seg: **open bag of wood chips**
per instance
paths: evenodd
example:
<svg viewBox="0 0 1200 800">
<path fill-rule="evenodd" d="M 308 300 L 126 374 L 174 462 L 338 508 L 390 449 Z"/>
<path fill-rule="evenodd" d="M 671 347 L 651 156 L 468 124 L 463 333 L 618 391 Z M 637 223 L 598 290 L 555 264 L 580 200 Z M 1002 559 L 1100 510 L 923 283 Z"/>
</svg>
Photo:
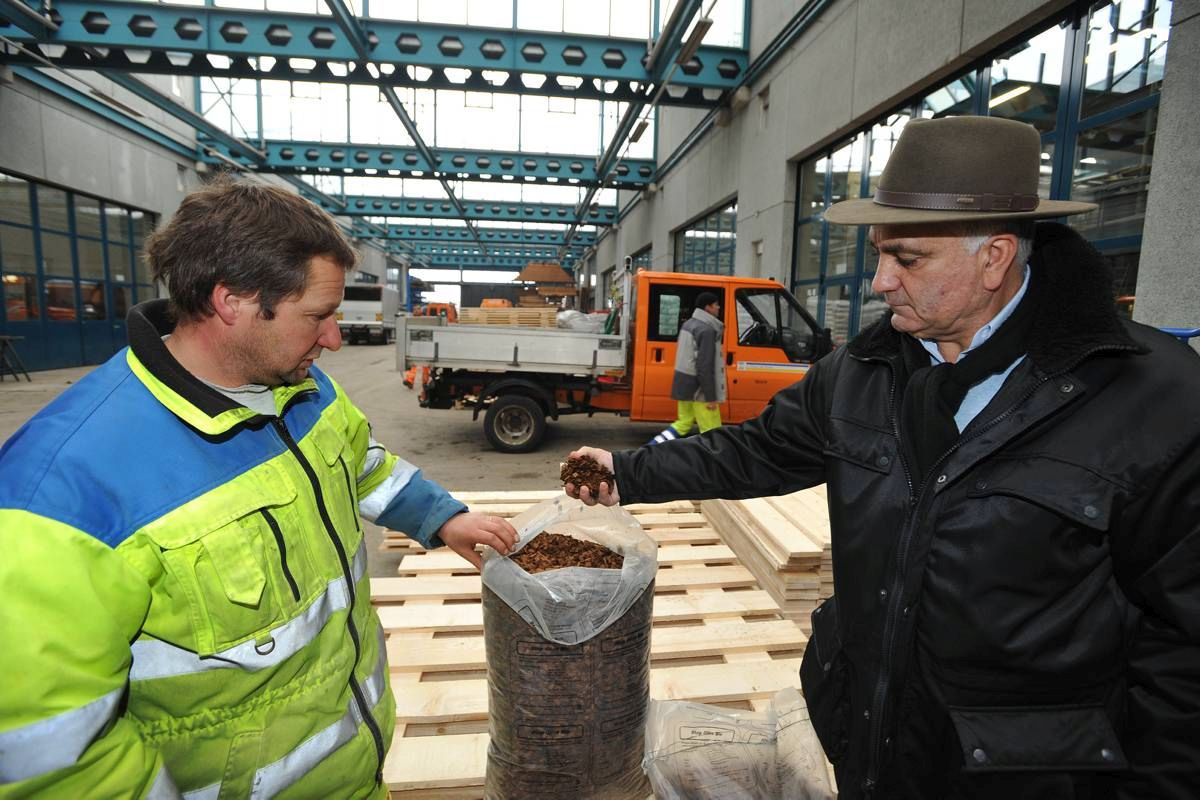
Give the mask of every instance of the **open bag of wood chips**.
<svg viewBox="0 0 1200 800">
<path fill-rule="evenodd" d="M 490 738 L 484 795 L 493 800 L 644 798 L 649 792 L 641 764 L 649 686 L 649 654 L 653 583 L 657 568 L 657 545 L 624 509 L 586 506 L 565 496 L 539 503 L 511 520 L 520 537 L 512 558 L 486 553 L 482 575 L 485 642 L 488 666 Z M 555 534 L 598 545 L 620 556 L 620 569 L 568 566 L 529 573 L 518 564 L 520 552 L 543 534 Z"/>
</svg>

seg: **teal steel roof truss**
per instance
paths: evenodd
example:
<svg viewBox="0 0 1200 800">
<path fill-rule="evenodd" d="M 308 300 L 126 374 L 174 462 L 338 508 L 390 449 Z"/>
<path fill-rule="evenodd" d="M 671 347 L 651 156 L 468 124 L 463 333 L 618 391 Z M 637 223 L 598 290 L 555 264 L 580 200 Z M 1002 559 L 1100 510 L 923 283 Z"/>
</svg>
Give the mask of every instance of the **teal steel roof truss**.
<svg viewBox="0 0 1200 800">
<path fill-rule="evenodd" d="M 49 17 L 59 29 L 36 34 L 22 28 L 33 27 L 13 9 L 0 3 L 0 34 L 27 44 L 43 58 L 66 68 L 129 70 L 144 73 L 200 75 L 218 77 L 380 84 L 398 87 L 439 88 L 629 101 L 643 97 L 656 78 L 645 66 L 645 41 L 552 32 L 467 27 L 357 17 L 372 66 L 362 65 L 354 43 L 334 16 L 108 0 L 56 0 Z M 682 93 L 663 93 L 660 103 L 714 107 L 723 92 L 736 86 L 748 66 L 748 52 L 738 48 L 704 47 L 671 78 Z M 29 55 L 5 53 L 0 58 L 14 63 L 34 60 Z M 544 76 L 544 82 L 522 80 L 526 76 Z"/>
<path fill-rule="evenodd" d="M 469 220 L 479 221 L 532 222 L 569 224 L 575 222 L 586 225 L 610 226 L 616 223 L 617 207 L 593 205 L 584 212 L 582 220 L 577 215 L 575 206 L 570 204 L 482 201 L 462 199 Z M 399 217 L 425 219 L 461 219 L 462 217 L 448 200 L 431 198 L 400 198 L 376 196 L 349 195 L 341 198 L 344 202 L 321 202 L 322 207 L 331 213 L 352 217 Z"/>
<path fill-rule="evenodd" d="M 363 238 L 378 238 L 411 242 L 420 242 L 453 244 L 475 241 L 472 232 L 464 227 L 442 227 L 411 225 L 387 225 L 383 235 L 366 230 L 355 229 L 354 235 Z M 544 247 L 564 245 L 565 232 L 560 230 L 510 228 L 479 228 L 477 232 L 480 240 L 488 245 L 531 245 Z M 576 233 L 573 241 L 581 250 L 595 242 L 595 233 Z"/>
<path fill-rule="evenodd" d="M 595 159 L 591 156 L 543 154 L 439 148 L 433 152 L 435 164 L 430 165 L 417 147 L 266 140 L 261 145 L 267 159 L 258 164 L 220 142 L 206 142 L 205 146 L 261 171 L 288 174 L 323 174 L 488 180 L 592 186 L 598 184 Z M 655 178 L 654 161 L 644 159 L 622 159 L 616 163 L 606 184 L 627 189 L 642 188 Z M 222 159 L 206 156 L 215 165 L 222 163 Z"/>
</svg>

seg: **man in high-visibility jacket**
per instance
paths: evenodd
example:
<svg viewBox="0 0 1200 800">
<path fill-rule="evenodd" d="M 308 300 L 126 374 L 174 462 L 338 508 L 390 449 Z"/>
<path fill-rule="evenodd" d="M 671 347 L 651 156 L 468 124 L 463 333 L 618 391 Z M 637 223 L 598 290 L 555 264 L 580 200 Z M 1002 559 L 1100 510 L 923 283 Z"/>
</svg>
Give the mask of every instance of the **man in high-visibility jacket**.
<svg viewBox="0 0 1200 800">
<path fill-rule="evenodd" d="M 5 443 L 0 460 L 0 797 L 226 798 L 239 797 L 385 798 L 382 769 L 395 721 L 381 626 L 371 607 L 361 517 L 403 531 L 429 548 L 445 544 L 478 566 L 477 543 L 506 553 L 517 537 L 507 521 L 472 512 L 372 439 L 368 422 L 335 382 L 313 365 L 322 350 L 341 347 L 335 315 L 355 254 L 330 216 L 285 190 L 223 179 L 186 197 L 174 218 L 147 241 L 148 263 L 171 297 L 134 307 L 127 319 L 130 345 L 46 407 Z"/>
</svg>

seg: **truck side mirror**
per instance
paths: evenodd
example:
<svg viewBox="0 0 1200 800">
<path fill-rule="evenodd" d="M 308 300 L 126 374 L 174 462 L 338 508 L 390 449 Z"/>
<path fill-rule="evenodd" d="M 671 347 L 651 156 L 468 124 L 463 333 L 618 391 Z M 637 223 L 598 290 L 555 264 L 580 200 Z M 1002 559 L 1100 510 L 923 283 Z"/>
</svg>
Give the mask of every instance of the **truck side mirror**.
<svg viewBox="0 0 1200 800">
<path fill-rule="evenodd" d="M 827 327 L 819 330 L 814 338 L 813 347 L 813 361 L 818 360 L 831 352 L 833 348 L 832 341 L 832 329 Z"/>
</svg>

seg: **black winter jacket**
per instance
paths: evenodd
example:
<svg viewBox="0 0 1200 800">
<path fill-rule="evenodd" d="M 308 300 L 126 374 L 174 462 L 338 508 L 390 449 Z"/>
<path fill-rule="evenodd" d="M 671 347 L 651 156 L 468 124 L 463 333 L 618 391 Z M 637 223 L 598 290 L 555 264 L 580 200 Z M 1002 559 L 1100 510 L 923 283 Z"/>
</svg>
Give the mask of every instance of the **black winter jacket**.
<svg viewBox="0 0 1200 800">
<path fill-rule="evenodd" d="M 1200 358 L 1165 333 L 1117 318 L 1101 258 L 1075 232 L 1058 224 L 1039 224 L 1027 301 L 1037 304 L 1027 358 L 921 482 L 903 458 L 897 416 L 900 335 L 886 318 L 816 365 L 802 382 L 780 392 L 758 418 L 688 439 L 615 454 L 615 479 L 623 503 L 775 495 L 827 482 L 836 595 L 817 609 L 800 676 L 813 723 L 836 770 L 841 798 L 1200 798 Z"/>
</svg>

